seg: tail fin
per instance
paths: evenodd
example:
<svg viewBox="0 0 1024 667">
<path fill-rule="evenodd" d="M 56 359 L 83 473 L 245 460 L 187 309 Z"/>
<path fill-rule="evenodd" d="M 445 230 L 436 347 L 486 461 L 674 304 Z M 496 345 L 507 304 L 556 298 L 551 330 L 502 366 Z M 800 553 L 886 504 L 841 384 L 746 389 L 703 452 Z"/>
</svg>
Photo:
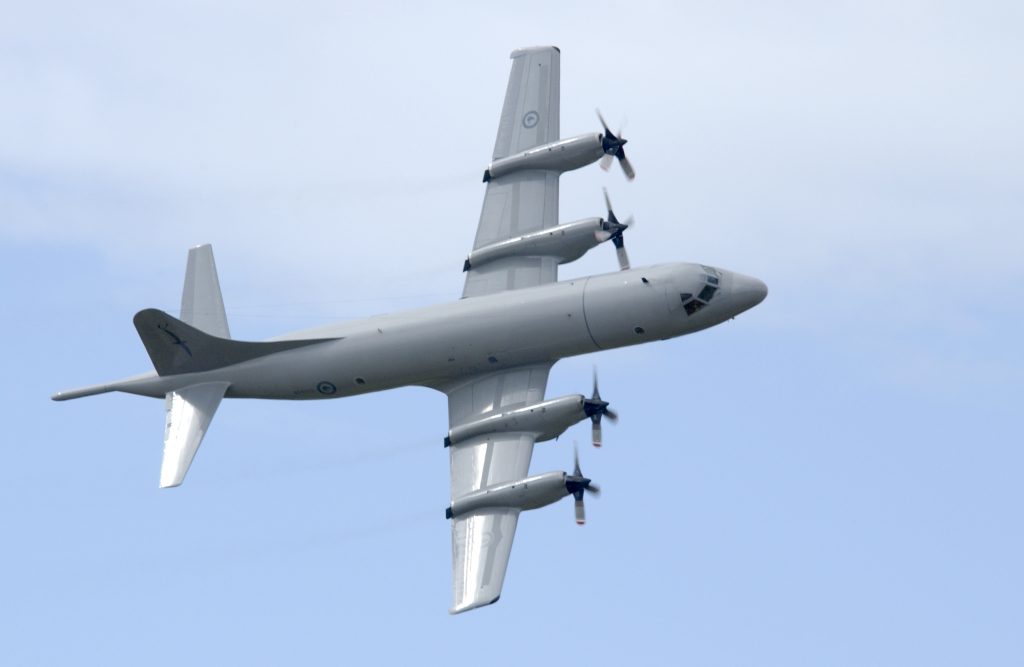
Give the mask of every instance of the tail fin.
<svg viewBox="0 0 1024 667">
<path fill-rule="evenodd" d="M 220 338 L 229 339 L 230 335 L 211 244 L 192 247 L 189 251 L 181 305 L 180 317 L 182 321 L 204 332 Z"/>
<path fill-rule="evenodd" d="M 181 305 L 181 320 L 177 319 L 159 310 L 149 308 L 136 314 L 133 321 L 158 374 L 162 376 L 207 371 L 239 363 L 277 352 L 305 346 L 322 340 L 310 340 L 262 343 L 231 341 L 226 315 L 211 244 L 192 247 L 189 252 Z"/>
</svg>

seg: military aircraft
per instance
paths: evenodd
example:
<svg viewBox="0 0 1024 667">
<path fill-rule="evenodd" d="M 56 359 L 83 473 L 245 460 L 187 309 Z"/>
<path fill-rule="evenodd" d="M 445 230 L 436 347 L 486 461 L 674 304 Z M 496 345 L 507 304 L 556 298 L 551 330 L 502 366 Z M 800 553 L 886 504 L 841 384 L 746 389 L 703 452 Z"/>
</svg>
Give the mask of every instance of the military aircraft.
<svg viewBox="0 0 1024 667">
<path fill-rule="evenodd" d="M 165 399 L 166 419 L 160 488 L 180 486 L 222 398 L 307 399 L 337 398 L 411 385 L 433 388 L 448 395 L 450 429 L 443 440 L 450 457 L 450 503 L 445 515 L 451 520 L 453 585 L 452 614 L 494 603 L 500 596 L 519 514 L 573 496 L 577 523 L 584 523 L 583 495 L 598 489 L 581 471 L 577 456 L 574 471 L 528 475 L 534 443 L 554 439 L 578 421 L 591 420 L 594 445 L 601 445 L 601 418 L 615 416 L 600 395 L 595 377 L 592 396 L 544 397 L 549 371 L 560 358 L 685 335 L 719 324 L 760 303 L 768 291 L 761 280 L 710 266 L 684 262 L 632 269 L 622 240 L 630 221 L 620 222 L 608 204 L 607 216 L 558 224 L 559 175 L 600 160 L 606 169 L 616 158 L 629 180 L 636 174 L 623 149 L 627 141 L 603 126 L 601 131 L 561 140 L 559 133 L 560 50 L 549 46 L 515 50 L 492 160 L 484 172 L 486 190 L 475 241 L 463 268 L 467 277 L 460 301 L 305 330 L 258 343 L 231 340 L 211 246 L 190 249 L 179 319 L 153 308 L 138 312 L 133 320 L 156 372 L 55 394 L 58 401 L 115 391 Z M 612 273 L 558 282 L 557 268 L 609 240 L 616 249 L 621 270 Z"/>
</svg>

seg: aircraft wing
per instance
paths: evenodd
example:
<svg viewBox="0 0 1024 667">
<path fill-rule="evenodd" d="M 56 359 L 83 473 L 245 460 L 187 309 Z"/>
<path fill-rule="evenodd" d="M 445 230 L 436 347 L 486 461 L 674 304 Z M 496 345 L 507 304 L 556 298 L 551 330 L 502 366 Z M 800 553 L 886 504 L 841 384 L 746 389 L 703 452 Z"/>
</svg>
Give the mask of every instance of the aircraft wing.
<svg viewBox="0 0 1024 667">
<path fill-rule="evenodd" d="M 501 592 L 520 510 L 507 508 L 485 508 L 452 519 L 452 549 L 453 599 L 450 613 L 458 613 L 496 602 Z M 528 474 L 534 443 L 534 434 L 503 432 L 499 434 L 486 434 L 450 445 L 451 495 L 453 501 L 462 495 L 498 484 L 524 478 Z M 551 364 L 515 368 L 470 378 L 446 391 L 449 402 L 449 424 L 453 427 L 499 412 L 542 401 Z"/>
<path fill-rule="evenodd" d="M 515 50 L 511 55 L 513 63 L 492 158 L 502 158 L 559 139 L 560 51 L 555 47 L 546 46 Z M 541 170 L 518 171 L 488 181 L 473 249 L 557 225 L 558 219 L 558 172 Z M 496 261 L 468 271 L 463 297 L 472 297 L 557 281 L 557 262 L 553 258 L 521 257 Z"/>
</svg>

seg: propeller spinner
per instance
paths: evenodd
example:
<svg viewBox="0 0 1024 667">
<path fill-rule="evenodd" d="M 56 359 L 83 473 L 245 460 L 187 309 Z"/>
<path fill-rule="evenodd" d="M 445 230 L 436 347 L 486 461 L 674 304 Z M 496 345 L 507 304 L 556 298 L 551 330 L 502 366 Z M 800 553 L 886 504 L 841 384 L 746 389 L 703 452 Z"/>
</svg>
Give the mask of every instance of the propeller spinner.
<svg viewBox="0 0 1024 667">
<path fill-rule="evenodd" d="M 609 128 L 605 120 L 598 109 L 597 114 L 604 130 L 602 141 L 602 148 L 605 154 L 601 159 L 600 166 L 606 170 L 610 169 L 612 157 L 617 158 L 622 169 L 628 180 L 634 180 L 636 175 L 635 171 L 625 154 L 623 147 L 628 141 L 621 136 L 616 136 Z"/>
</svg>

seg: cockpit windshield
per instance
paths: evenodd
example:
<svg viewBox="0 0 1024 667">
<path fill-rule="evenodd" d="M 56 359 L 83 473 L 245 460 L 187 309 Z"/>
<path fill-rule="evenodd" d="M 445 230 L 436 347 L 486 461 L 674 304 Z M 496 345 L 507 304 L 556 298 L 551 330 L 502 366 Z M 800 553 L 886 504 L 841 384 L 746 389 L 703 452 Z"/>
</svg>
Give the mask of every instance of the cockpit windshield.
<svg viewBox="0 0 1024 667">
<path fill-rule="evenodd" d="M 681 293 L 680 298 L 687 315 L 693 315 L 707 305 L 715 295 L 719 287 L 721 277 L 720 272 L 712 267 L 700 266 L 704 271 L 704 284 L 701 290 L 694 299 L 692 293 Z"/>
</svg>

